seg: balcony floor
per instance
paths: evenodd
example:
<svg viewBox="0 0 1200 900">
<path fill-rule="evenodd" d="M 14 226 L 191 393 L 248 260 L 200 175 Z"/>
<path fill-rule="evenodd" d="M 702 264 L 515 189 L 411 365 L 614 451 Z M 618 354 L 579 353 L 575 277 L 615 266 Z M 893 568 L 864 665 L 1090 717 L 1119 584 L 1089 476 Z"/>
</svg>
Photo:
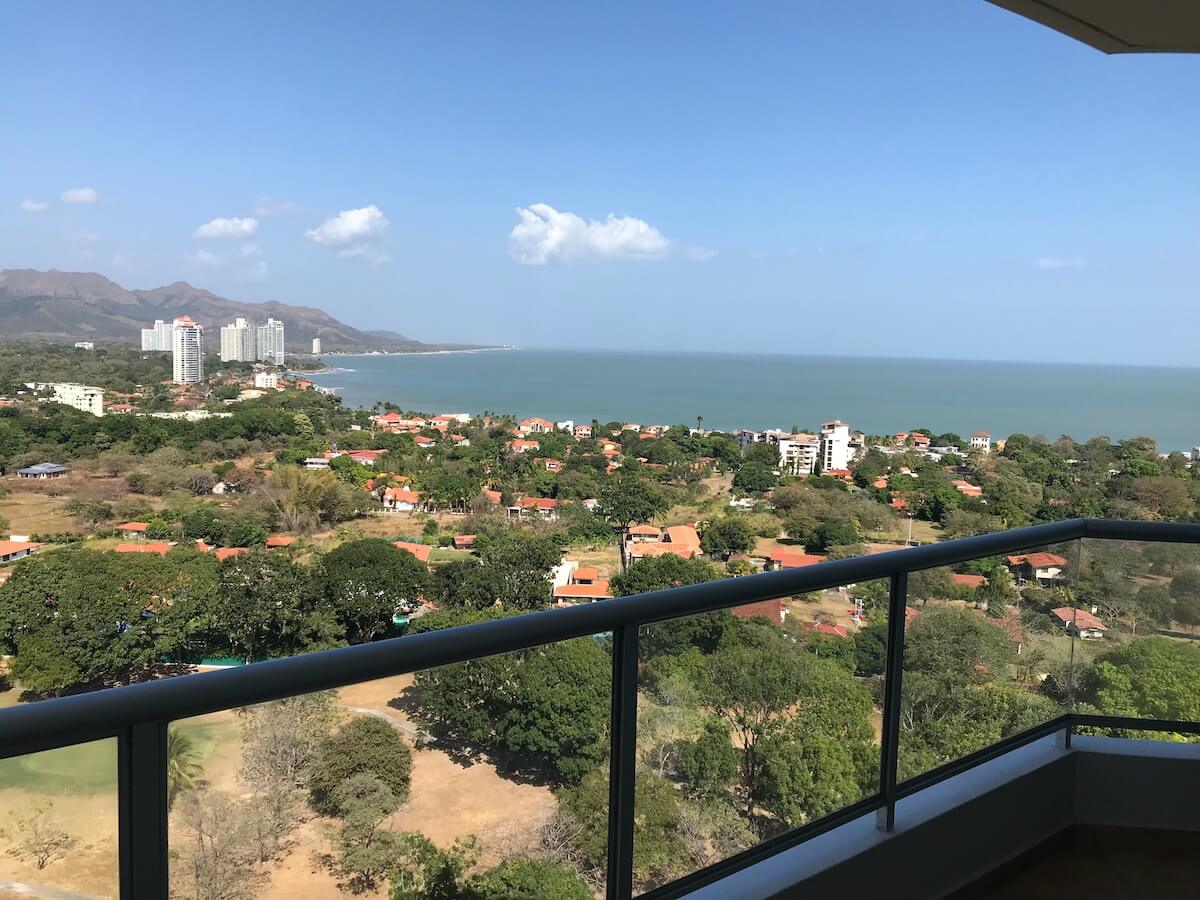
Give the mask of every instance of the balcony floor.
<svg viewBox="0 0 1200 900">
<path fill-rule="evenodd" d="M 1126 900 L 1132 897 L 1172 900 L 1197 897 L 1200 880 L 1200 833 L 1158 830 L 1078 826 L 1047 842 L 968 887 L 951 895 L 952 900 Z"/>
</svg>

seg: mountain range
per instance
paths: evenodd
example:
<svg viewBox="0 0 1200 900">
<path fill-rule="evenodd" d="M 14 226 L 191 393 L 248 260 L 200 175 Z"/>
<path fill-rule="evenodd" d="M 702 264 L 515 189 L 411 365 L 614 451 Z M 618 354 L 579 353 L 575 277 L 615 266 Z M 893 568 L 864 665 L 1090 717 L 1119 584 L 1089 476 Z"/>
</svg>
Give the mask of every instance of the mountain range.
<svg viewBox="0 0 1200 900">
<path fill-rule="evenodd" d="M 264 322 L 269 316 L 284 322 L 287 347 L 307 353 L 313 338 L 321 338 L 323 351 L 416 351 L 465 348 L 469 345 L 427 344 L 392 331 L 364 331 L 342 323 L 319 308 L 291 305 L 275 300 L 259 303 L 231 300 L 181 281 L 149 290 L 129 290 L 99 274 L 54 270 L 0 269 L 0 338 L 72 343 L 83 339 L 98 343 L 140 346 L 140 328 L 152 326 L 155 319 L 170 320 L 186 314 L 214 335 L 206 340 L 210 349 L 217 349 L 216 329 L 238 317 Z"/>
</svg>

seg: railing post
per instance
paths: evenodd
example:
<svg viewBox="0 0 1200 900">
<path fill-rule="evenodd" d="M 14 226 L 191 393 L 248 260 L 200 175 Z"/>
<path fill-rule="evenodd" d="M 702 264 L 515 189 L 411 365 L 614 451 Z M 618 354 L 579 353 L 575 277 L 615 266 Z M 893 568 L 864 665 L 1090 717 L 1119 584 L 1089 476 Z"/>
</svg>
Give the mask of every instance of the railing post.
<svg viewBox="0 0 1200 900">
<path fill-rule="evenodd" d="M 888 607 L 889 613 L 884 674 L 884 690 L 880 758 L 880 792 L 885 804 L 877 813 L 877 826 L 881 831 L 890 832 L 894 830 L 898 757 L 899 731 L 907 585 L 907 572 L 899 572 L 891 575 Z"/>
<path fill-rule="evenodd" d="M 167 722 L 155 721 L 131 726 L 118 737 L 118 789 L 120 892 L 121 900 L 166 900 L 168 892 L 167 773 Z"/>
<path fill-rule="evenodd" d="M 612 708 L 610 724 L 610 784 L 608 826 L 607 900 L 627 900 L 632 896 L 636 750 L 638 625 L 624 625 L 614 630 L 612 654 Z"/>
</svg>

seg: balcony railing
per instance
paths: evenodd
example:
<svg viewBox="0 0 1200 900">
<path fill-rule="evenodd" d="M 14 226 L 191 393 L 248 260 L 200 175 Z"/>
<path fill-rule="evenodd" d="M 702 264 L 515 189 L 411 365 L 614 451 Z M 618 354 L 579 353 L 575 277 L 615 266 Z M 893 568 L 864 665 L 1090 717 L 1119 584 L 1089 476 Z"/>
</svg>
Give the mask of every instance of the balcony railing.
<svg viewBox="0 0 1200 900">
<path fill-rule="evenodd" d="M 0 711 L 0 759 L 108 738 L 117 738 L 120 887 L 122 898 L 163 898 L 168 894 L 167 730 L 172 721 L 601 633 L 613 634 L 609 777 L 607 897 L 622 900 L 633 896 L 639 628 L 666 620 L 880 579 L 889 580 L 888 620 L 877 791 L 860 801 L 642 895 L 659 899 L 678 896 L 874 810 L 883 831 L 894 829 L 897 801 L 1051 733 L 1061 732 L 1068 746 L 1074 730 L 1084 727 L 1199 734 L 1199 722 L 1066 713 L 905 781 L 898 780 L 906 605 L 910 573 L 1038 547 L 1085 539 L 1200 544 L 1200 525 L 1094 520 L 1070 520 L 796 569 L 688 586 L 259 663 L 246 667 L 166 679 L 41 702 Z"/>
</svg>

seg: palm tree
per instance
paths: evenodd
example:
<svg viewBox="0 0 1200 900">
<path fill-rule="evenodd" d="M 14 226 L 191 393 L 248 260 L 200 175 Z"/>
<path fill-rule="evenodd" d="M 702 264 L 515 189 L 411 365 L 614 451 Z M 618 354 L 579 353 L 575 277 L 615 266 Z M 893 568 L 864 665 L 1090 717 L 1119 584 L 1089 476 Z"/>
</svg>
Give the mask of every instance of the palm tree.
<svg viewBox="0 0 1200 900">
<path fill-rule="evenodd" d="M 197 778 L 202 772 L 191 738 L 180 732 L 178 728 L 169 728 L 167 736 L 167 773 L 168 811 L 172 808 L 178 794 L 195 788 Z"/>
</svg>

